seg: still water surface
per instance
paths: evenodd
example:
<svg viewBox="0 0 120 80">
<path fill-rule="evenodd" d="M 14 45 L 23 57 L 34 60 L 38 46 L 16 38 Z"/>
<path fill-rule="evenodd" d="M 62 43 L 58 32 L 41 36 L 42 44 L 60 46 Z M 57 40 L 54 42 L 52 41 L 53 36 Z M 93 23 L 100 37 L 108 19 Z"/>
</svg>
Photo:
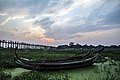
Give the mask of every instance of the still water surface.
<svg viewBox="0 0 120 80">
<path fill-rule="evenodd" d="M 73 80 L 86 80 L 84 79 L 89 80 L 87 79 L 94 80 L 99 80 L 101 78 L 106 76 L 107 75 L 106 71 L 104 71 L 105 66 L 104 68 L 105 65 L 107 69 L 108 67 L 109 69 L 109 65 L 112 73 L 112 74 L 116 72 L 114 70 L 119 66 L 113 65 L 110 66 L 111 62 L 112 61 L 106 61 L 108 62 L 100 63 L 95 63 L 91 66 L 83 68 L 72 69 L 68 70 L 64 70 L 65 73 L 69 73 L 68 74 L 72 79 Z M 11 73 L 12 77 L 21 75 L 23 72 L 28 72 L 32 70 L 29 70 L 21 68 L 17 68 L 13 69 L 9 69 L 4 72 Z M 62 73 L 60 71 L 56 71 L 52 73 L 57 73 L 58 75 Z M 117 61 L 111 60 L 116 63 L 120 62 L 120 61 Z M 97 71 L 99 72 L 96 72 Z"/>
</svg>

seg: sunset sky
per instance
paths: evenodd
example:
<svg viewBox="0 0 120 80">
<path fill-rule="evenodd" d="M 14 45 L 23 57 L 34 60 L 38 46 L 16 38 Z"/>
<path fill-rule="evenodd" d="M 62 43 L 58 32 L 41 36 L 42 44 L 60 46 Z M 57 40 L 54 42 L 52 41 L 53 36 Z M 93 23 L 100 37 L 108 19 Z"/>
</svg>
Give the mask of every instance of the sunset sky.
<svg viewBox="0 0 120 80">
<path fill-rule="evenodd" d="M 96 45 L 100 44 L 105 45 L 111 45 L 115 44 L 119 45 L 120 43 L 120 0 L 0 0 L 0 39 L 3 40 L 13 40 L 23 42 L 34 43 L 38 44 L 53 45 L 55 46 L 61 44 L 67 44 L 72 41 L 73 42 L 81 44 L 85 44 Z"/>
</svg>

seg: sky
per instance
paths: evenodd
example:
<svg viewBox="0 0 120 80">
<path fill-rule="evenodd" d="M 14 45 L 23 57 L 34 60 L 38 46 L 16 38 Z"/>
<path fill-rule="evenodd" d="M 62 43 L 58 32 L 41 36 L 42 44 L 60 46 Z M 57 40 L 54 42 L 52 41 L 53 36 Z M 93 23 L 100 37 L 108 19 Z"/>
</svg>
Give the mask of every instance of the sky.
<svg viewBox="0 0 120 80">
<path fill-rule="evenodd" d="M 120 1 L 118 0 L 0 0 L 0 39 L 3 40 L 11 40 L 15 41 L 32 43 L 50 45 L 56 46 L 57 45 L 64 44 L 68 44 L 69 42 L 73 42 L 81 44 L 97 45 L 101 44 L 102 45 L 120 45 Z"/>
</svg>

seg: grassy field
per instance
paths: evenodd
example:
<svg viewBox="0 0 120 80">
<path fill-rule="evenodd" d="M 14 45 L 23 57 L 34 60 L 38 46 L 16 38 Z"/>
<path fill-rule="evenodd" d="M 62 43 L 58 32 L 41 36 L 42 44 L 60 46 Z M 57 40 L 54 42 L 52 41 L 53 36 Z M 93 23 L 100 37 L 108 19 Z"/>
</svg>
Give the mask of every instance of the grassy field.
<svg viewBox="0 0 120 80">
<path fill-rule="evenodd" d="M 30 71 L 26 70 L 20 71 L 23 69 L 17 70 L 20 72 L 15 71 L 13 71 L 17 73 L 12 73 L 13 70 L 17 69 L 14 63 L 13 59 L 14 53 L 14 49 L 1 49 L 0 52 L 0 80 L 33 80 L 119 80 L 120 78 L 120 77 L 117 76 L 120 75 L 120 51 L 118 50 L 105 50 L 100 54 L 104 57 L 108 57 L 110 59 L 106 59 L 109 61 L 109 64 L 100 63 L 100 60 L 98 64 L 100 65 L 98 66 L 96 66 L 96 64 L 91 67 L 90 67 L 79 69 L 65 70 L 53 72 L 46 72 Z M 25 49 L 27 50 L 17 50 L 17 52 L 19 56 L 35 60 L 51 59 L 55 59 L 68 57 L 75 56 L 77 54 L 83 55 L 88 51 L 74 50 L 41 50 L 29 50 Z M 99 79 L 98 79 L 95 77 L 89 77 L 95 75 L 96 74 Z M 18 73 L 19 75 L 13 77 L 13 74 L 17 74 Z M 104 76 L 102 74 L 103 72 L 106 76 Z M 9 71 L 6 74 L 6 72 L 8 69 Z M 112 70 L 110 70 L 111 68 L 112 66 Z M 94 52 L 93 50 L 92 52 Z M 75 77 L 76 76 L 78 77 Z M 80 77 L 82 78 L 79 78 Z"/>
</svg>

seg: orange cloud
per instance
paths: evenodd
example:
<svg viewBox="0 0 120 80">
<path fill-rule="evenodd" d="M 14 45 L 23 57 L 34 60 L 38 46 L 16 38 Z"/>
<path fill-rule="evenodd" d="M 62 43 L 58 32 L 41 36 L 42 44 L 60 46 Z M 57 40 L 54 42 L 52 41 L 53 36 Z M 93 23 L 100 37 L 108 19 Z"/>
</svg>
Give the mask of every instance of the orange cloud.
<svg viewBox="0 0 120 80">
<path fill-rule="evenodd" d="M 50 44 L 56 41 L 55 40 L 54 38 L 44 37 L 39 40 L 42 41 L 44 43 Z"/>
</svg>

